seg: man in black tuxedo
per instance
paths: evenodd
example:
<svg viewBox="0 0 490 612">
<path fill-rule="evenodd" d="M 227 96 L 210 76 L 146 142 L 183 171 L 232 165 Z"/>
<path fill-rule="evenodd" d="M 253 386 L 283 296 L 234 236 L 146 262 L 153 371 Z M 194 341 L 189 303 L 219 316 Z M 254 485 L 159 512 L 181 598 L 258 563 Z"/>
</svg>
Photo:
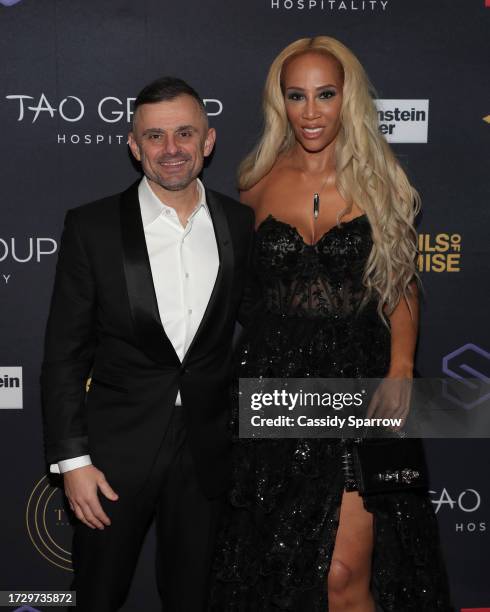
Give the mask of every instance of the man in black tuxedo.
<svg viewBox="0 0 490 612">
<path fill-rule="evenodd" d="M 164 77 L 144 88 L 137 98 L 129 144 L 133 155 L 141 164 L 145 176 L 126 191 L 68 211 L 65 221 L 47 330 L 42 379 L 46 455 L 52 471 L 62 472 L 67 499 L 77 518 L 73 542 L 74 584 L 78 600 L 77 611 L 108 612 L 118 610 L 125 601 L 143 540 L 153 518 L 157 526 L 157 581 L 165 611 L 199 612 L 204 607 L 215 529 L 228 476 L 230 446 L 227 431 L 228 394 L 231 342 L 253 236 L 253 212 L 248 208 L 223 195 L 204 188 L 198 177 L 214 146 L 215 130 L 209 128 L 203 102 L 191 87 L 179 79 Z M 91 376 L 90 390 L 86 393 L 86 380 Z"/>
</svg>

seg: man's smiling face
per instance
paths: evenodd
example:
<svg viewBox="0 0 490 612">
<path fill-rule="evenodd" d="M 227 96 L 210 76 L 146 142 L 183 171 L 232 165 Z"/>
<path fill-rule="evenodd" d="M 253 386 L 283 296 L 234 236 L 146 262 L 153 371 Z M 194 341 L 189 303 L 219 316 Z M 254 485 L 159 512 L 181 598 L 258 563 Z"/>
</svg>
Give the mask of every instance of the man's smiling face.
<svg viewBox="0 0 490 612">
<path fill-rule="evenodd" d="M 144 174 L 153 185 L 168 191 L 180 191 L 189 186 L 198 176 L 202 169 L 204 160 L 212 151 L 215 140 L 215 130 L 207 126 L 207 119 L 201 107 L 193 97 L 183 94 L 172 100 L 140 105 L 135 112 L 132 132 L 130 132 L 128 142 L 134 157 L 141 162 Z"/>
</svg>

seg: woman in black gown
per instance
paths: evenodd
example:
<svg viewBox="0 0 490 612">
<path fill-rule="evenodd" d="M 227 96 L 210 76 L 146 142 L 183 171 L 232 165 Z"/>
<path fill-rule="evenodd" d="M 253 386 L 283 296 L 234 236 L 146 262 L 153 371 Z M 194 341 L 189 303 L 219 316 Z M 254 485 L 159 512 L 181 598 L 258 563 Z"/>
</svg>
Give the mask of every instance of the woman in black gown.
<svg viewBox="0 0 490 612">
<path fill-rule="evenodd" d="M 368 79 L 354 55 L 338 41 L 325 37 L 298 40 L 282 51 L 271 66 L 264 93 L 265 130 L 261 142 L 241 166 L 239 178 L 243 201 L 255 208 L 257 227 L 253 264 L 254 280 L 250 284 L 244 306 L 245 332 L 237 357 L 236 377 L 306 377 L 411 379 L 417 331 L 417 293 L 415 275 L 416 236 L 413 225 L 419 199 L 377 128 L 377 119 Z M 342 443 L 332 439 L 235 440 L 232 484 L 229 507 L 217 545 L 210 605 L 212 611 L 372 612 L 379 609 L 392 612 L 451 611 L 433 509 L 426 491 L 379 494 L 363 498 L 355 491 L 346 491 L 342 467 Z M 402 384 L 394 394 L 381 385 L 370 408 L 370 415 L 406 416 L 409 398 Z"/>
</svg>

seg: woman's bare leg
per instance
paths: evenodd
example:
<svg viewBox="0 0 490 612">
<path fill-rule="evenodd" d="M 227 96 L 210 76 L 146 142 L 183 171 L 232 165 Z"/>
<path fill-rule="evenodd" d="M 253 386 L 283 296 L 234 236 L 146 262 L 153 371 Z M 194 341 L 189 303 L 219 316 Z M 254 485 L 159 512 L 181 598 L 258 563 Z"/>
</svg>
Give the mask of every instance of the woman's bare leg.
<svg viewBox="0 0 490 612">
<path fill-rule="evenodd" d="M 328 579 L 328 590 L 329 612 L 375 612 L 375 604 L 370 590 L 371 570 L 371 562 L 373 543 L 373 519 L 372 514 L 366 511 L 363 505 L 362 497 L 356 491 L 350 492 L 344 491 L 341 504 L 339 524 Z"/>
</svg>

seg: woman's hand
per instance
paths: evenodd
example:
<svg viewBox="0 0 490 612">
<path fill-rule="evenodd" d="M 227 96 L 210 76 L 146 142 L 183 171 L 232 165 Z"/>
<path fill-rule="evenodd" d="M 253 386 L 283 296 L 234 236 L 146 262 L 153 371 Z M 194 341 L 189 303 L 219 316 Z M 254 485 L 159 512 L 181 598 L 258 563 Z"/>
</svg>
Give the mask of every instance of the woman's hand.
<svg viewBox="0 0 490 612">
<path fill-rule="evenodd" d="M 402 429 L 405 424 L 409 412 L 412 389 L 413 373 L 411 369 L 404 369 L 400 370 L 390 370 L 387 375 L 381 382 L 375 392 L 369 404 L 366 416 L 369 418 L 382 418 L 401 419 L 400 424 L 388 428 L 394 431 L 398 431 Z"/>
</svg>

